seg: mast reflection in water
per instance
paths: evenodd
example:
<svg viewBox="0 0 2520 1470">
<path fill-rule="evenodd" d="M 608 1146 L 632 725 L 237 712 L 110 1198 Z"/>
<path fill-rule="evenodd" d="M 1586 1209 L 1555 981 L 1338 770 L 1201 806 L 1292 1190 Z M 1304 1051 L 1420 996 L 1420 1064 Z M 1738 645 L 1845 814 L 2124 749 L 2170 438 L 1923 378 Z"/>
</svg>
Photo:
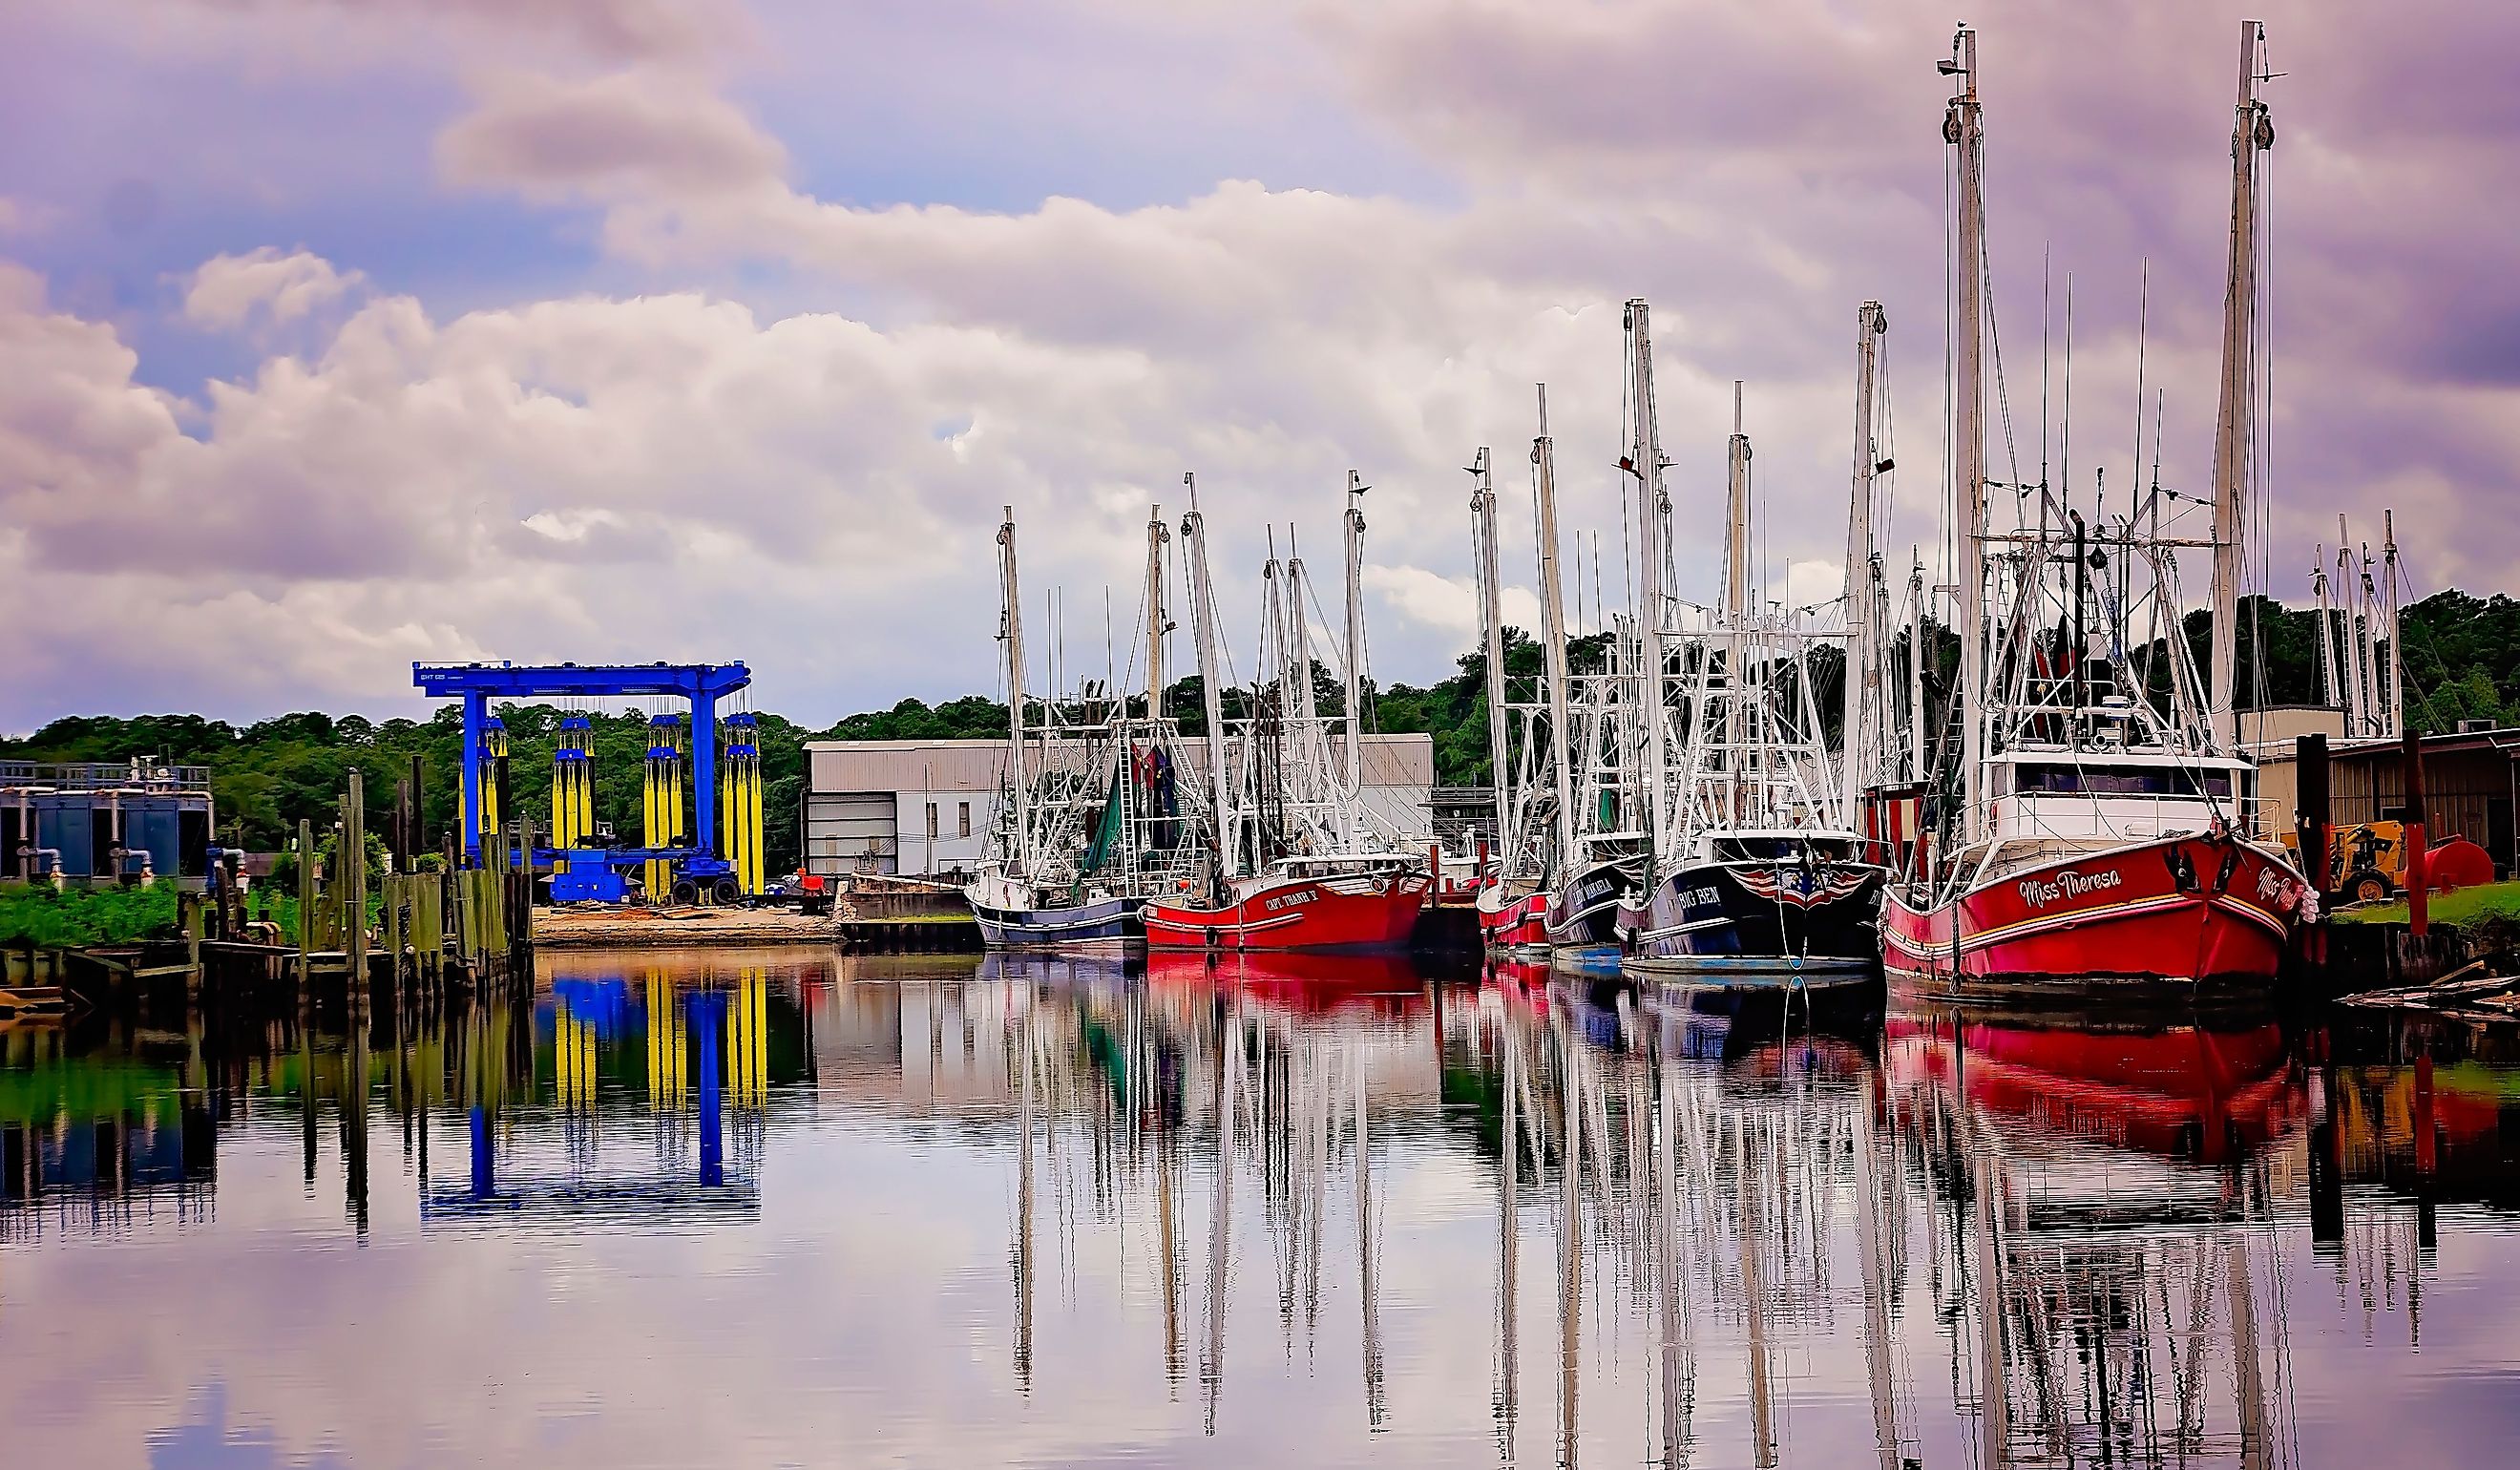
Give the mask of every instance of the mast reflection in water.
<svg viewBox="0 0 2520 1470">
<path fill-rule="evenodd" d="M 422 1012 L 155 1013 L 0 1032 L 0 1402 L 24 1463 L 509 1461 L 571 1464 L 1058 1462 L 1788 1465 L 2356 1465 L 2493 1455 L 2520 1424 L 2520 1257 L 2509 1226 L 2520 1198 L 2520 1044 L 2486 1030 L 2178 1016 L 2101 1031 L 2080 1020 L 1906 1010 L 1828 1023 L 1658 1005 L 1529 967 L 1437 983 L 1401 961 L 1273 955 L 871 960 L 762 952 L 551 958 L 531 995 Z"/>
</svg>

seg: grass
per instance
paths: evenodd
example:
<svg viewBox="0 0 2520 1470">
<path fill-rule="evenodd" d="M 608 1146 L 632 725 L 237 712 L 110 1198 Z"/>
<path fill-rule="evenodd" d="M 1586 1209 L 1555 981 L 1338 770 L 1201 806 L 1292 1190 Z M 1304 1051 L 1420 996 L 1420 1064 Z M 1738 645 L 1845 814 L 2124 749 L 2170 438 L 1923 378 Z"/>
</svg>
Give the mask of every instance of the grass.
<svg viewBox="0 0 2520 1470">
<path fill-rule="evenodd" d="M 177 936 L 177 894 L 173 884 L 158 884 L 149 888 L 55 889 L 48 884 L 0 887 L 0 943 L 75 947 L 123 944 Z"/>
<path fill-rule="evenodd" d="M 147 889 L 114 887 L 54 889 L 50 884 L 0 884 L 0 944 L 70 947 L 113 946 L 179 937 L 176 885 L 163 881 Z M 284 937 L 293 935 L 294 898 L 258 889 L 247 902 L 248 917 L 280 919 Z"/>
<path fill-rule="evenodd" d="M 2475 886 L 2431 896 L 2428 912 L 2432 921 L 2448 924 L 2468 924 L 2492 920 L 2520 926 L 2520 881 L 2508 881 Z M 2338 922 L 2404 923 L 2409 920 L 2408 905 L 2403 897 L 2392 902 L 2341 911 L 2333 915 Z"/>
</svg>

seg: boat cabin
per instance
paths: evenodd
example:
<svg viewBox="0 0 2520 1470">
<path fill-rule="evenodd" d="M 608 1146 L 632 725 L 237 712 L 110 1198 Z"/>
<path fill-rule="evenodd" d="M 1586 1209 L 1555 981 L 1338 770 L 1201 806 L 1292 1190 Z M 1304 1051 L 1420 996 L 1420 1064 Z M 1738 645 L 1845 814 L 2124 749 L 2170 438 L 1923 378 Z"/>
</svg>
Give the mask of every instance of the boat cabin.
<svg viewBox="0 0 2520 1470">
<path fill-rule="evenodd" d="M 2207 830 L 2218 824 L 2244 832 L 2251 830 L 2256 795 L 2256 770 L 2242 757 L 2137 750 L 2025 746 L 1989 759 L 1990 835 L 1997 840 L 2055 840 L 2110 843 Z"/>
<path fill-rule="evenodd" d="M 1798 862 L 1808 853 L 1815 860 L 1835 863 L 1861 862 L 1862 838 L 1854 832 L 1819 831 L 1787 828 L 1712 830 L 1703 835 L 1707 860 L 1723 864 Z"/>
<path fill-rule="evenodd" d="M 1389 853 L 1361 853 L 1290 857 L 1278 860 L 1271 865 L 1272 875 L 1283 879 L 1328 878 L 1365 875 L 1381 875 L 1423 868 L 1423 860 L 1408 855 Z"/>
</svg>

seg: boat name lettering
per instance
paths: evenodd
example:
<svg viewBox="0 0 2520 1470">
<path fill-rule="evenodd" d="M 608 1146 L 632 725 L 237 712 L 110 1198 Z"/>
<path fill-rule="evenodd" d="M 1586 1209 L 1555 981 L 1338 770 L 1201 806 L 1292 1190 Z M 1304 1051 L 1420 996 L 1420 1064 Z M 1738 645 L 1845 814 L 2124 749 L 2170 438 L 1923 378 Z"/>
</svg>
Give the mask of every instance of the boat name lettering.
<svg viewBox="0 0 2520 1470">
<path fill-rule="evenodd" d="M 2052 881 L 2044 881 L 2036 877 L 2023 879 L 2017 887 L 2024 902 L 2034 907 L 2043 907 L 2064 897 L 2078 897 L 2087 893 L 2122 886 L 2125 877 L 2120 870 L 2112 869 L 2087 874 L 2071 869 L 2057 870 Z"/>
<path fill-rule="evenodd" d="M 1273 913 L 1284 908 L 1292 907 L 1313 902 L 1317 896 L 1316 891 L 1307 889 L 1271 897 L 1264 905 L 1265 910 Z"/>
</svg>

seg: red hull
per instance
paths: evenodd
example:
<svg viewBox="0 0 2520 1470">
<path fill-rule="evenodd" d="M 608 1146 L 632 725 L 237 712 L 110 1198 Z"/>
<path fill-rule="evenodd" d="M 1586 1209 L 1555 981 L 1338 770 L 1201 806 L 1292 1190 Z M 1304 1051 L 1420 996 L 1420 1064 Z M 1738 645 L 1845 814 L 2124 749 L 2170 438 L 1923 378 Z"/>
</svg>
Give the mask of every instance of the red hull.
<svg viewBox="0 0 2520 1470">
<path fill-rule="evenodd" d="M 1549 896 L 1545 891 L 1506 901 L 1492 909 L 1484 894 L 1478 910 L 1478 918 L 1484 943 L 1491 949 L 1523 949 L 1547 947 L 1550 943 L 1546 920 L 1549 907 Z"/>
<path fill-rule="evenodd" d="M 1149 982 L 1160 987 L 1231 987 L 1264 1009 L 1316 1015 L 1362 1007 L 1391 1014 L 1410 1012 L 1424 1002 L 1426 986 L 1405 956 L 1363 954 L 1292 954 L 1256 951 L 1198 953 L 1177 951 L 1149 952 L 1147 972 Z"/>
<path fill-rule="evenodd" d="M 2247 843 L 2199 835 L 2158 839 L 2005 873 L 1960 895 L 1957 901 L 1921 911 L 1908 906 L 1895 891 L 1885 897 L 1880 922 L 1885 967 L 1894 986 L 1921 995 L 2001 1000 L 2134 982 L 2262 995 L 2272 987 L 2306 887 L 2297 872 L 2272 854 Z"/>
<path fill-rule="evenodd" d="M 2287 1071 L 2282 1028 L 2271 1021 L 2225 1033 L 2182 1023 L 2138 1033 L 2072 1031 L 1964 1023 L 1912 1012 L 1893 1012 L 1886 1027 L 1884 1063 L 1895 1082 L 1922 1082 L 1963 1099 L 1974 1110 L 2149 1153 L 2193 1156 L 2206 1163 L 2225 1163 L 2282 1135 L 2298 1118 L 2307 1096 Z"/>
<path fill-rule="evenodd" d="M 1148 948 L 1232 951 L 1393 950 L 1407 947 L 1432 882 L 1424 871 L 1392 874 L 1265 880 L 1245 887 L 1236 903 L 1217 909 L 1150 901 L 1142 912 Z"/>
</svg>

